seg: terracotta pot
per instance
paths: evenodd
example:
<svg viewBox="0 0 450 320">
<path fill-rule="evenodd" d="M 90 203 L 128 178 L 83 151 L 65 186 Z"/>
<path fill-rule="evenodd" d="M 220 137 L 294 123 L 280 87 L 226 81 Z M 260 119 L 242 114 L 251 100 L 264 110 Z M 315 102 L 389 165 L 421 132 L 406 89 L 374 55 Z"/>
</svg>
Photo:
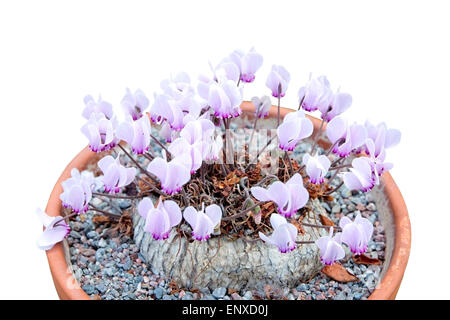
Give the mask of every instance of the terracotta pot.
<svg viewBox="0 0 450 320">
<path fill-rule="evenodd" d="M 384 210 L 387 214 L 385 224 L 387 244 L 386 249 L 386 260 L 381 282 L 369 297 L 369 299 L 395 299 L 407 265 L 410 250 L 411 238 L 410 222 L 405 202 L 397 186 L 389 173 L 384 173 L 381 179 L 379 194 L 385 202 Z M 91 299 L 88 295 L 81 289 L 73 275 L 66 240 L 46 252 L 55 287 L 60 299 Z M 89 162 L 97 155 L 86 147 L 69 163 L 57 182 L 51 194 L 45 211 L 51 216 L 59 216 L 62 206 L 59 196 L 62 192 L 61 182 L 69 178 L 71 169 L 76 168 L 83 171 Z M 251 102 L 243 102 L 242 107 L 243 111 L 254 112 L 254 107 Z M 319 129 L 321 120 L 310 117 L 314 124 L 315 132 Z M 277 107 L 273 106 L 270 111 L 270 117 L 277 117 Z M 283 118 L 292 109 L 281 108 L 280 114 Z M 328 142 L 320 139 L 319 144 L 323 147 L 329 146 Z"/>
</svg>

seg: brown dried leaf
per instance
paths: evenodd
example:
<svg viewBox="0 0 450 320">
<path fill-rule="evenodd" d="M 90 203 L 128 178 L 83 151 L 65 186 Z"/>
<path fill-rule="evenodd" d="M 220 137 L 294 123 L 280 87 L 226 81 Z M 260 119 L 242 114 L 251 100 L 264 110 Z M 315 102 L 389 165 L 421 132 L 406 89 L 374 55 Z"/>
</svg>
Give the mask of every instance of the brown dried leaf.
<svg viewBox="0 0 450 320">
<path fill-rule="evenodd" d="M 92 219 L 92 221 L 96 224 L 107 224 L 113 222 L 113 221 L 109 216 L 103 215 L 95 215 Z"/>
<path fill-rule="evenodd" d="M 322 225 L 327 226 L 335 226 L 334 222 L 331 219 L 324 215 L 320 214 L 320 220 Z"/>
<path fill-rule="evenodd" d="M 300 222 L 294 219 L 289 222 L 294 225 L 297 229 L 300 234 L 304 234 L 305 232 L 305 231 L 302 226 Z"/>
<path fill-rule="evenodd" d="M 340 282 L 355 282 L 360 280 L 355 276 L 349 273 L 340 263 L 337 262 L 330 266 L 326 266 L 320 271 L 323 273 L 334 280 Z"/>
<path fill-rule="evenodd" d="M 232 288 L 228 288 L 228 295 L 232 295 L 234 293 L 238 292 L 238 290 Z"/>
<path fill-rule="evenodd" d="M 375 265 L 380 265 L 381 263 L 381 261 L 377 259 L 369 257 L 363 254 L 361 255 L 353 255 L 353 260 L 356 264 Z"/>
<path fill-rule="evenodd" d="M 271 294 L 270 296 L 271 288 L 269 285 L 267 285 L 264 287 L 264 291 L 267 299 L 270 300 L 271 300 Z"/>
</svg>

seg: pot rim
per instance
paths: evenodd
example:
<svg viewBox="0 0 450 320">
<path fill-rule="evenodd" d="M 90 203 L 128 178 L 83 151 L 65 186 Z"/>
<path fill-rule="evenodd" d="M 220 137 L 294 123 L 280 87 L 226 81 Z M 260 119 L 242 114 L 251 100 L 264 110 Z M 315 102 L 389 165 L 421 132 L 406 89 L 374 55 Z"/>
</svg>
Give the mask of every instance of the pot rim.
<svg viewBox="0 0 450 320">
<path fill-rule="evenodd" d="M 380 300 L 395 299 L 397 293 L 401 283 L 408 261 L 411 243 L 411 231 L 410 222 L 406 205 L 400 191 L 389 172 L 385 172 L 382 177 L 381 181 L 384 187 L 383 191 L 388 199 L 392 209 L 395 226 L 395 239 L 393 253 L 387 270 L 381 281 L 368 298 L 370 300 Z M 48 261 L 54 284 L 59 297 L 64 300 L 89 300 L 90 298 L 79 285 L 66 261 L 65 251 L 63 247 L 67 240 L 58 243 L 51 249 L 46 251 Z M 46 213 L 52 216 L 56 216 L 60 215 L 62 204 L 59 197 L 63 190 L 61 183 L 65 180 L 70 177 L 70 172 L 73 168 L 84 169 L 89 161 L 95 154 L 85 147 L 67 166 L 56 183 L 50 195 L 46 209 Z M 254 105 L 250 102 L 244 101 L 241 106 L 243 111 L 250 112 L 254 112 Z M 311 116 L 307 115 L 308 118 L 312 120 L 315 132 L 320 129 L 321 120 Z M 269 112 L 269 117 L 277 117 L 278 111 L 278 106 L 272 106 Z M 283 118 L 286 114 L 295 110 L 280 107 L 280 117 Z M 319 144 L 326 147 L 328 143 L 322 139 Z M 321 130 L 326 130 L 324 126 Z"/>
</svg>

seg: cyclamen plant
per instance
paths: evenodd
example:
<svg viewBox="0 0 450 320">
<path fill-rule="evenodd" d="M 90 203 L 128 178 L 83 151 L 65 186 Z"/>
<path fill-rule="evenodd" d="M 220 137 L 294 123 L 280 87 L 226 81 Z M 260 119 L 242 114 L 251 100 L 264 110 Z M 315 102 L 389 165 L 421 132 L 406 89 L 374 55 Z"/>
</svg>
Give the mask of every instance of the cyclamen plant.
<svg viewBox="0 0 450 320">
<path fill-rule="evenodd" d="M 65 216 L 50 217 L 41 210 L 36 211 L 46 229 L 38 241 L 38 247 L 47 251 L 69 234 L 68 218 L 89 211 L 113 215 L 97 208 L 90 202 L 94 196 L 140 200 L 137 210 L 145 221 L 145 231 L 150 233 L 155 240 L 163 241 L 169 237 L 171 231 L 185 222 L 191 229 L 189 236 L 198 241 L 206 241 L 217 234 L 216 229 L 226 233 L 226 223 L 251 215 L 257 228 L 256 238 L 278 248 L 281 253 L 293 252 L 300 245 L 317 244 L 323 264 L 331 265 L 345 256 L 344 243 L 354 255 L 365 254 L 373 232 L 372 223 L 359 215 L 353 220 L 342 216 L 338 226 L 332 227 L 302 223 L 307 227 L 329 228 L 329 234 L 314 241 L 297 241 L 298 225 L 302 225 L 300 215 L 311 197 L 329 196 L 343 185 L 349 189 L 367 192 L 379 184 L 379 177 L 393 165 L 385 162 L 386 149 L 399 143 L 401 135 L 398 130 L 387 128 L 385 124 L 350 124 L 340 115 L 352 105 L 351 94 L 333 91 L 326 76 L 313 77 L 298 91 L 299 109 L 288 114 L 280 121 L 280 101 L 285 95 L 290 83 L 290 73 L 282 66 L 274 65 L 265 81 L 269 91 L 276 100 L 278 109 L 276 135 L 259 151 L 254 159 L 244 158 L 245 163 L 236 160 L 229 132 L 233 121 L 242 115 L 243 87 L 255 80 L 257 71 L 263 63 L 263 57 L 252 48 L 249 52 L 235 51 L 211 69 L 211 76 L 200 76 L 196 87 L 185 72 L 161 82 L 162 93 L 155 93 L 149 114 L 145 113 L 151 103 L 142 90 L 132 91 L 128 88 L 120 104 L 127 119 L 119 123 L 111 105 L 100 97 L 96 102 L 90 94 L 84 98 L 85 107 L 81 115 L 88 120 L 81 130 L 88 140 L 91 152 L 118 151 L 115 157 L 108 154 L 97 162 L 102 175 L 96 177 L 91 173 L 72 170 L 71 177 L 62 183 L 63 192 L 60 196 L 63 206 L 73 212 Z M 283 154 L 277 174 L 262 176 L 258 159 L 275 137 Z M 272 104 L 269 96 L 251 98 L 255 110 L 253 128 L 249 144 L 252 143 L 258 120 L 268 117 Z M 212 190 L 218 182 L 236 179 L 244 190 L 243 195 L 232 194 L 227 197 L 228 205 L 223 202 L 224 195 Z M 311 150 L 303 156 L 302 163 L 298 163 L 292 156 L 299 143 L 310 137 Z M 261 215 L 265 203 L 272 203 L 277 211 L 269 216 L 271 228 L 262 229 Z M 318 111 L 322 120 L 319 132 L 313 138 L 313 124 L 303 111 L 313 112 Z M 321 130 L 326 123 L 325 133 L 331 143 L 329 150 L 319 151 L 318 141 Z M 136 181 L 140 182 L 137 194 L 132 195 L 120 193 Z M 204 184 L 203 194 L 194 194 L 189 186 Z M 121 163 L 123 157 L 127 157 L 135 167 L 128 167 Z M 338 176 L 343 181 L 334 188 L 330 185 Z M 149 195 L 158 196 L 156 204 Z M 143 165 L 138 157 L 143 157 L 147 164 Z"/>
</svg>

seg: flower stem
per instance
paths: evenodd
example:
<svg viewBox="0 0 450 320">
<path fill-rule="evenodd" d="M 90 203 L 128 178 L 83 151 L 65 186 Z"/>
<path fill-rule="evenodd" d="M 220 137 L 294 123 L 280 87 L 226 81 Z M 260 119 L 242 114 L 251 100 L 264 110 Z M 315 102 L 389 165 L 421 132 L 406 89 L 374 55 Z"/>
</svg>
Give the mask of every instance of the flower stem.
<svg viewBox="0 0 450 320">
<path fill-rule="evenodd" d="M 226 221 L 233 220 L 240 217 L 244 216 L 247 212 L 252 210 L 264 203 L 264 201 L 259 201 L 250 207 L 245 209 L 238 213 L 231 216 L 226 217 L 222 218 L 222 221 Z"/>
<path fill-rule="evenodd" d="M 90 210 L 101 213 L 108 216 L 115 218 L 119 218 L 121 216 L 120 214 L 116 214 L 102 210 L 98 208 L 91 204 L 88 206 L 90 206 Z"/>
<path fill-rule="evenodd" d="M 315 133 L 313 144 L 311 150 L 311 155 L 314 155 L 315 150 L 317 145 L 318 139 L 321 134 L 323 126 L 326 120 L 322 119 L 321 124 L 316 134 Z M 334 145 L 333 146 L 334 148 Z"/>
<path fill-rule="evenodd" d="M 259 118 L 256 114 L 255 117 L 255 119 L 252 132 L 250 138 L 249 142 L 249 146 L 250 148 L 253 138 L 256 128 L 257 122 Z"/>
<path fill-rule="evenodd" d="M 292 163 L 287 151 L 286 150 L 284 156 L 286 161 L 288 162 L 289 166 L 289 174 L 292 175 L 293 171 L 294 171 Z"/>
<path fill-rule="evenodd" d="M 155 187 L 154 185 L 147 181 L 139 177 L 137 177 L 137 178 L 151 188 L 153 189 L 150 191 L 153 191 L 157 193 L 161 196 L 166 196 L 166 194 L 160 190 Z"/>
<path fill-rule="evenodd" d="M 261 154 L 271 143 L 277 136 L 273 136 L 261 150 L 259 150 L 256 156 L 255 160 L 257 161 L 257 160 Z M 243 170 L 246 171 L 250 168 L 250 167 L 252 164 L 253 163 L 249 163 L 247 167 Z"/>
<path fill-rule="evenodd" d="M 76 212 L 72 213 L 68 215 L 63 217 L 64 220 L 68 219 L 74 216 L 78 215 L 78 213 L 74 213 Z"/>
<path fill-rule="evenodd" d="M 143 193 L 149 193 L 149 191 L 145 191 L 135 196 L 131 196 L 119 195 L 103 193 L 92 192 L 92 195 L 97 196 L 103 196 L 108 198 L 119 199 L 140 199 L 144 197 Z"/>
<path fill-rule="evenodd" d="M 324 194 L 325 195 L 329 195 L 336 191 L 340 188 L 341 188 L 344 183 L 343 180 L 337 187 Z"/>
<path fill-rule="evenodd" d="M 300 222 L 300 224 L 307 227 L 318 228 L 323 228 L 328 229 L 332 227 L 336 230 L 340 230 L 340 227 L 335 226 L 331 226 L 319 225 L 306 223 Z"/>
<path fill-rule="evenodd" d="M 282 87 L 281 89 L 281 82 L 278 86 L 278 104 L 277 121 L 277 127 L 279 127 L 280 123 L 280 110 L 281 106 L 280 108 L 281 91 Z"/>
<path fill-rule="evenodd" d="M 119 147 L 132 162 L 146 175 L 150 178 L 153 179 L 155 179 L 153 175 L 146 170 L 136 161 L 132 155 L 128 153 L 124 147 L 119 144 L 118 145 Z"/>
<path fill-rule="evenodd" d="M 171 153 L 169 151 L 156 137 L 151 134 L 150 133 L 150 137 L 163 149 L 164 149 L 167 155 L 167 156 L 172 157 Z"/>
<path fill-rule="evenodd" d="M 333 170 L 337 170 L 345 168 L 347 168 L 351 167 L 351 164 L 344 164 L 346 165 L 337 166 L 330 168 L 329 171 Z"/>
<path fill-rule="evenodd" d="M 325 155 L 327 156 L 331 153 L 335 146 L 344 141 L 346 139 L 342 138 L 340 139 L 339 139 L 332 144 Z"/>
</svg>

